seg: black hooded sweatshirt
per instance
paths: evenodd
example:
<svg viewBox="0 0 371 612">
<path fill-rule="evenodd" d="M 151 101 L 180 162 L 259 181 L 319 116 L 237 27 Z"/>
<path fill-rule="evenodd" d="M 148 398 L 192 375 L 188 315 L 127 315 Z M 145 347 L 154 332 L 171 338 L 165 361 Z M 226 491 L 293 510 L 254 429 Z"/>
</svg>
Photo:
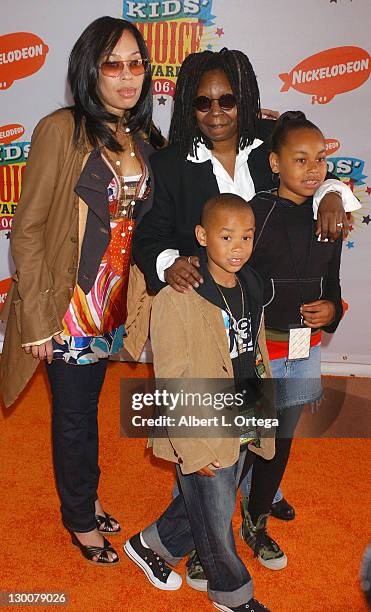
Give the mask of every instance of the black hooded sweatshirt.
<svg viewBox="0 0 371 612">
<path fill-rule="evenodd" d="M 322 299 L 332 301 L 335 306 L 335 318 L 331 324 L 323 328 L 326 332 L 332 333 L 336 330 L 343 313 L 339 275 L 342 244 L 341 236 L 334 242 L 320 242 L 315 234 L 315 225 L 312 208 L 312 197 L 299 206 L 289 200 L 279 197 L 272 192 L 261 192 L 255 196 L 250 203 L 254 212 L 256 225 L 254 249 L 248 264 L 262 277 L 264 286 L 264 308 L 265 324 L 267 328 L 282 331 L 288 331 L 291 325 L 301 324 L 300 309 L 301 304 Z"/>
</svg>

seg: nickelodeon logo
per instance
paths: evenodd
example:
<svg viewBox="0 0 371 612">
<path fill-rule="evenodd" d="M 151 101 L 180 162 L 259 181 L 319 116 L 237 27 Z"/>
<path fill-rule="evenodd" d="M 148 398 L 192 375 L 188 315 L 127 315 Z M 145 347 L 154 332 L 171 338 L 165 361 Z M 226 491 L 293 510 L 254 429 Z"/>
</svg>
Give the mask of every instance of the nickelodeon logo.
<svg viewBox="0 0 371 612">
<path fill-rule="evenodd" d="M 12 282 L 12 277 L 10 277 L 0 281 L 0 312 L 2 309 L 8 292 L 11 286 Z"/>
<path fill-rule="evenodd" d="M 337 151 L 340 147 L 340 142 L 336 139 L 325 139 L 326 153 L 326 155 L 331 155 Z"/>
<path fill-rule="evenodd" d="M 10 125 L 0 126 L 0 144 L 9 144 L 18 139 L 23 135 L 25 131 L 24 127 L 20 124 L 8 124 Z"/>
<path fill-rule="evenodd" d="M 49 48 L 37 35 L 26 32 L 18 32 L 0 36 L 0 89 L 8 89 L 15 81 L 29 76 L 37 72 L 44 64 Z"/>
<path fill-rule="evenodd" d="M 302 93 L 309 94 L 314 96 L 313 102 L 326 103 L 330 102 L 336 95 L 356 89 L 366 82 L 370 73 L 370 57 L 367 51 L 359 47 L 345 46 L 330 49 L 320 52 L 305 59 L 296 66 L 288 73 L 278 75 L 284 83 L 280 91 L 283 92 L 288 91 L 290 87 Z"/>
</svg>

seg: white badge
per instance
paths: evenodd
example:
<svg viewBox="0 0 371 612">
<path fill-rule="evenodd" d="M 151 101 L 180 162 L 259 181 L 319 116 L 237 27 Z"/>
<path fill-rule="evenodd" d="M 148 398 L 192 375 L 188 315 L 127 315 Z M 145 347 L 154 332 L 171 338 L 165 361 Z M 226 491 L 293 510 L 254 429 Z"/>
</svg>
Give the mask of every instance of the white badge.
<svg viewBox="0 0 371 612">
<path fill-rule="evenodd" d="M 307 327 L 292 327 L 289 331 L 289 347 L 288 358 L 289 360 L 300 359 L 304 359 L 309 357 L 310 351 L 311 328 Z"/>
</svg>

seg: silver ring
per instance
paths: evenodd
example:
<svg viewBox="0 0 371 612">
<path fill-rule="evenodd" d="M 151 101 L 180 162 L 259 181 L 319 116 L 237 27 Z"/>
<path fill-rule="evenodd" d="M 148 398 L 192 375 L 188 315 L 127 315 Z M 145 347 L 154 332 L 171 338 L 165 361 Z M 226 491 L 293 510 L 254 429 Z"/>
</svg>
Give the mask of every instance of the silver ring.
<svg viewBox="0 0 371 612">
<path fill-rule="evenodd" d="M 341 227 L 342 228 L 343 227 L 343 223 L 341 222 L 336 224 L 337 227 Z"/>
<path fill-rule="evenodd" d="M 191 263 L 191 256 L 188 256 L 187 260 L 190 265 Z"/>
</svg>

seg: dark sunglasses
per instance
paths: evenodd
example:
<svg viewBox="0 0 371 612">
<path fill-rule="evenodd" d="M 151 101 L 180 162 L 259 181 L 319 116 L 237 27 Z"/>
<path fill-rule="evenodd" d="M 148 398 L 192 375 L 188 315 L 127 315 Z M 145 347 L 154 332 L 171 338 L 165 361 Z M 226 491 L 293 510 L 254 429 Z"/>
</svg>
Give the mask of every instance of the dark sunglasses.
<svg viewBox="0 0 371 612">
<path fill-rule="evenodd" d="M 138 76 L 145 73 L 149 65 L 149 60 L 141 58 L 139 59 L 135 59 L 123 61 L 105 61 L 100 65 L 100 69 L 103 75 L 109 77 L 116 78 L 122 75 L 125 65 L 127 65 L 131 74 L 135 76 Z"/>
<path fill-rule="evenodd" d="M 218 102 L 220 109 L 228 111 L 233 109 L 237 104 L 235 96 L 229 93 L 228 94 L 224 94 L 218 98 L 213 99 L 206 96 L 199 96 L 194 99 L 193 105 L 195 109 L 201 112 L 209 112 L 212 106 L 212 102 L 216 100 Z"/>
</svg>

